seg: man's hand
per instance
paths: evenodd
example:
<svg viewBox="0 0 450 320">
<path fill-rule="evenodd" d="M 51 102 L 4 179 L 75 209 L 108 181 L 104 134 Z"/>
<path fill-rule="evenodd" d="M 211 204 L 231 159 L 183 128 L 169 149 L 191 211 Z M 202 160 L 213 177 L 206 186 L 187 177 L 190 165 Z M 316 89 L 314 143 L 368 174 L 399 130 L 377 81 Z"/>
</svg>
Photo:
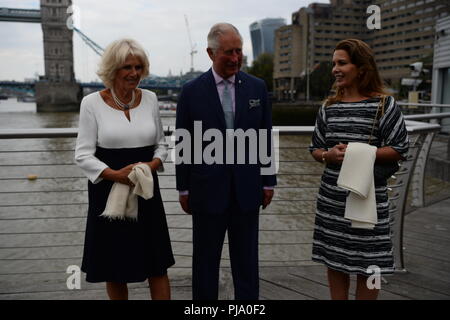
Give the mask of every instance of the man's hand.
<svg viewBox="0 0 450 320">
<path fill-rule="evenodd" d="M 191 212 L 189 208 L 189 204 L 188 199 L 189 199 L 189 195 L 180 195 L 179 197 L 179 201 L 182 208 L 184 212 L 188 213 L 186 214 L 191 214 Z"/>
<path fill-rule="evenodd" d="M 274 194 L 274 190 L 271 190 L 263 189 L 263 209 L 264 209 L 270 204 Z"/>
</svg>

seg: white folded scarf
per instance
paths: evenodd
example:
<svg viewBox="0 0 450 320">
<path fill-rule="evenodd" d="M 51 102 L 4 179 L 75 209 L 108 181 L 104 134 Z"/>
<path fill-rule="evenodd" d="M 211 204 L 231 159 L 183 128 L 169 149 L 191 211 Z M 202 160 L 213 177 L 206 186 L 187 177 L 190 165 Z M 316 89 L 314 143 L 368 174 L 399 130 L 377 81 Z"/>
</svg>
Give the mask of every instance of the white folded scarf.
<svg viewBox="0 0 450 320">
<path fill-rule="evenodd" d="M 373 229 L 377 221 L 377 213 L 373 171 L 376 155 L 377 148 L 368 144 L 351 142 L 347 147 L 339 176 L 337 182 L 338 186 L 350 191 L 346 203 L 345 213 L 344 217 L 351 220 L 353 228 Z"/>
<path fill-rule="evenodd" d="M 134 166 L 128 177 L 133 183 L 134 187 L 129 186 L 118 182 L 114 183 L 108 197 L 105 209 L 101 216 L 107 217 L 111 219 L 122 219 L 129 218 L 137 221 L 138 213 L 138 201 L 137 196 L 140 196 L 146 200 L 147 200 L 153 197 L 153 190 L 154 188 L 153 179 L 150 167 L 146 163 L 141 163 L 135 166 Z"/>
</svg>

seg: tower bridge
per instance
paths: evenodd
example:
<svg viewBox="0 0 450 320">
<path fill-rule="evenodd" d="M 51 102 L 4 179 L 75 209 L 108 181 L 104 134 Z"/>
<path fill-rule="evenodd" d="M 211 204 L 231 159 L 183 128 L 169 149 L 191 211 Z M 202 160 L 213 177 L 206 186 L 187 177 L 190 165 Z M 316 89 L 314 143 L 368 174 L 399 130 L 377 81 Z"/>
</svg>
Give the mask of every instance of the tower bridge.
<svg viewBox="0 0 450 320">
<path fill-rule="evenodd" d="M 37 82 L 0 81 L 0 88 L 7 88 L 17 90 L 24 90 L 34 92 L 36 97 L 37 111 L 74 111 L 79 110 L 79 106 L 83 93 L 83 89 L 90 90 L 97 90 L 104 87 L 102 83 L 80 83 L 75 80 L 73 63 L 73 31 L 77 32 L 85 43 L 101 56 L 103 49 L 74 26 L 72 30 L 67 27 L 68 9 L 71 4 L 71 0 L 40 0 L 40 9 L 26 9 L 0 8 L 0 21 L 11 22 L 40 23 L 43 31 L 45 76 Z M 146 79 L 141 82 L 140 88 L 167 92 L 167 97 L 171 97 L 169 92 L 181 90 L 181 85 L 190 78 L 176 80 L 172 79 L 162 79 L 156 80 Z"/>
<path fill-rule="evenodd" d="M 151 83 L 147 83 L 143 81 L 139 86 L 139 88 L 153 90 L 162 90 L 181 91 L 181 85 L 171 84 Z M 17 88 L 27 89 L 32 91 L 36 90 L 35 89 L 36 82 L 29 82 L 7 81 L 0 81 L 0 88 L 8 88 L 12 89 Z M 77 82 L 81 88 L 92 89 L 96 90 L 104 88 L 104 84 L 100 82 Z"/>
<path fill-rule="evenodd" d="M 22 9 L 4 8 L 0 8 L 0 21 L 13 22 L 22 22 L 41 23 L 41 11 L 37 9 Z"/>
<path fill-rule="evenodd" d="M 86 84 L 75 81 L 73 51 L 73 31 L 77 32 L 86 45 L 100 55 L 103 53 L 103 49 L 76 27 L 68 28 L 67 22 L 70 17 L 68 12 L 72 2 L 71 0 L 40 0 L 40 9 L 28 9 L 0 8 L 0 22 L 41 23 L 43 34 L 45 76 L 41 77 L 39 81 L 33 82 L 0 81 L 0 88 L 29 93 L 34 92 L 36 99 L 37 111 L 77 111 L 84 93 L 94 90 L 98 90 L 104 87 L 102 83 L 91 82 Z M 139 87 L 145 89 L 158 90 L 161 95 L 158 97 L 172 97 L 172 94 L 180 91 L 183 84 L 199 75 L 199 72 L 191 72 L 179 77 L 151 77 L 143 79 Z"/>
<path fill-rule="evenodd" d="M 40 0 L 40 10 L 36 9 L 26 9 L 0 8 L 0 21 L 13 22 L 36 23 L 41 23 L 43 35 L 45 76 L 39 81 L 34 84 L 36 99 L 37 111 L 74 111 L 79 109 L 80 101 L 82 97 L 82 87 L 75 81 L 73 51 L 73 31 L 67 27 L 67 23 L 68 15 L 67 10 L 72 3 L 72 0 Z"/>
</svg>

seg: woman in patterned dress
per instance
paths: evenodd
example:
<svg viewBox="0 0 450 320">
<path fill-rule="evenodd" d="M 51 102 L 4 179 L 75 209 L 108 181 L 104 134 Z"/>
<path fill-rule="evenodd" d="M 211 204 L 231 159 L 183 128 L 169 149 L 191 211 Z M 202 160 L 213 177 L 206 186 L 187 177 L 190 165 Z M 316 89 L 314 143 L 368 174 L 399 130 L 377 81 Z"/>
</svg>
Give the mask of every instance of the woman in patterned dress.
<svg viewBox="0 0 450 320">
<path fill-rule="evenodd" d="M 162 165 L 168 154 L 156 96 L 153 92 L 137 88 L 141 79 L 149 75 L 149 61 L 144 49 L 133 39 L 121 39 L 110 44 L 103 54 L 98 73 L 107 89 L 85 96 L 81 102 L 79 128 L 75 151 L 75 161 L 88 178 L 88 212 L 82 266 L 81 270 L 86 273 L 86 282 L 105 282 L 109 299 L 128 299 L 128 283 L 148 280 L 152 299 L 170 299 L 170 288 L 167 269 L 175 263 L 171 246 L 167 223 L 156 172 Z M 128 176 L 136 163 L 146 163 L 150 168 L 153 176 L 154 188 L 153 197 L 147 200 L 138 196 L 138 220 L 114 220 L 101 216 L 105 208 L 112 185 L 116 182 L 133 186 Z"/>
<path fill-rule="evenodd" d="M 372 51 L 368 45 L 362 41 L 349 38 L 338 43 L 334 51 L 332 73 L 336 79 L 334 86 L 335 94 L 327 99 L 318 113 L 310 150 L 315 160 L 326 165 L 322 177 L 318 196 L 313 241 L 312 260 L 326 265 L 331 299 L 348 299 L 351 274 L 357 274 L 356 299 L 374 299 L 378 297 L 379 289 L 368 289 L 367 281 L 372 272 L 369 268 L 378 267 L 381 274 L 391 274 L 394 270 L 394 263 L 390 227 L 391 218 L 389 212 L 387 189 L 387 179 L 376 178 L 375 182 L 378 222 L 373 229 L 352 228 L 350 220 L 344 218 L 347 191 L 336 185 L 348 142 L 368 143 L 374 122 L 373 134 L 370 144 L 377 147 L 376 164 L 399 161 L 403 159 L 408 149 L 408 137 L 402 114 L 392 96 L 386 96 L 382 112 L 377 113 L 381 98 L 385 95 L 383 83 L 377 69 Z"/>
</svg>

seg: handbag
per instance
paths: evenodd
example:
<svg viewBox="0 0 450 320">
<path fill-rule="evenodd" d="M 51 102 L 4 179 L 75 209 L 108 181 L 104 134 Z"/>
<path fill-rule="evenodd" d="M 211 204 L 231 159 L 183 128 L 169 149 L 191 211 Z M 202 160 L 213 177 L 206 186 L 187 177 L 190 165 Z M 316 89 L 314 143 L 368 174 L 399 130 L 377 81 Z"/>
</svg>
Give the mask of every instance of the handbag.
<svg viewBox="0 0 450 320">
<path fill-rule="evenodd" d="M 374 164 L 374 176 L 375 182 L 379 182 L 385 184 L 388 179 L 399 170 L 399 166 L 398 161 L 391 161 L 393 162 L 377 163 Z M 369 138 L 368 145 L 371 142 L 376 122 L 380 120 L 380 119 L 384 114 L 384 108 L 385 102 L 387 97 L 383 95 L 380 100 L 374 119 L 371 134 Z M 381 114 L 378 119 L 378 114 L 381 109 Z"/>
</svg>

